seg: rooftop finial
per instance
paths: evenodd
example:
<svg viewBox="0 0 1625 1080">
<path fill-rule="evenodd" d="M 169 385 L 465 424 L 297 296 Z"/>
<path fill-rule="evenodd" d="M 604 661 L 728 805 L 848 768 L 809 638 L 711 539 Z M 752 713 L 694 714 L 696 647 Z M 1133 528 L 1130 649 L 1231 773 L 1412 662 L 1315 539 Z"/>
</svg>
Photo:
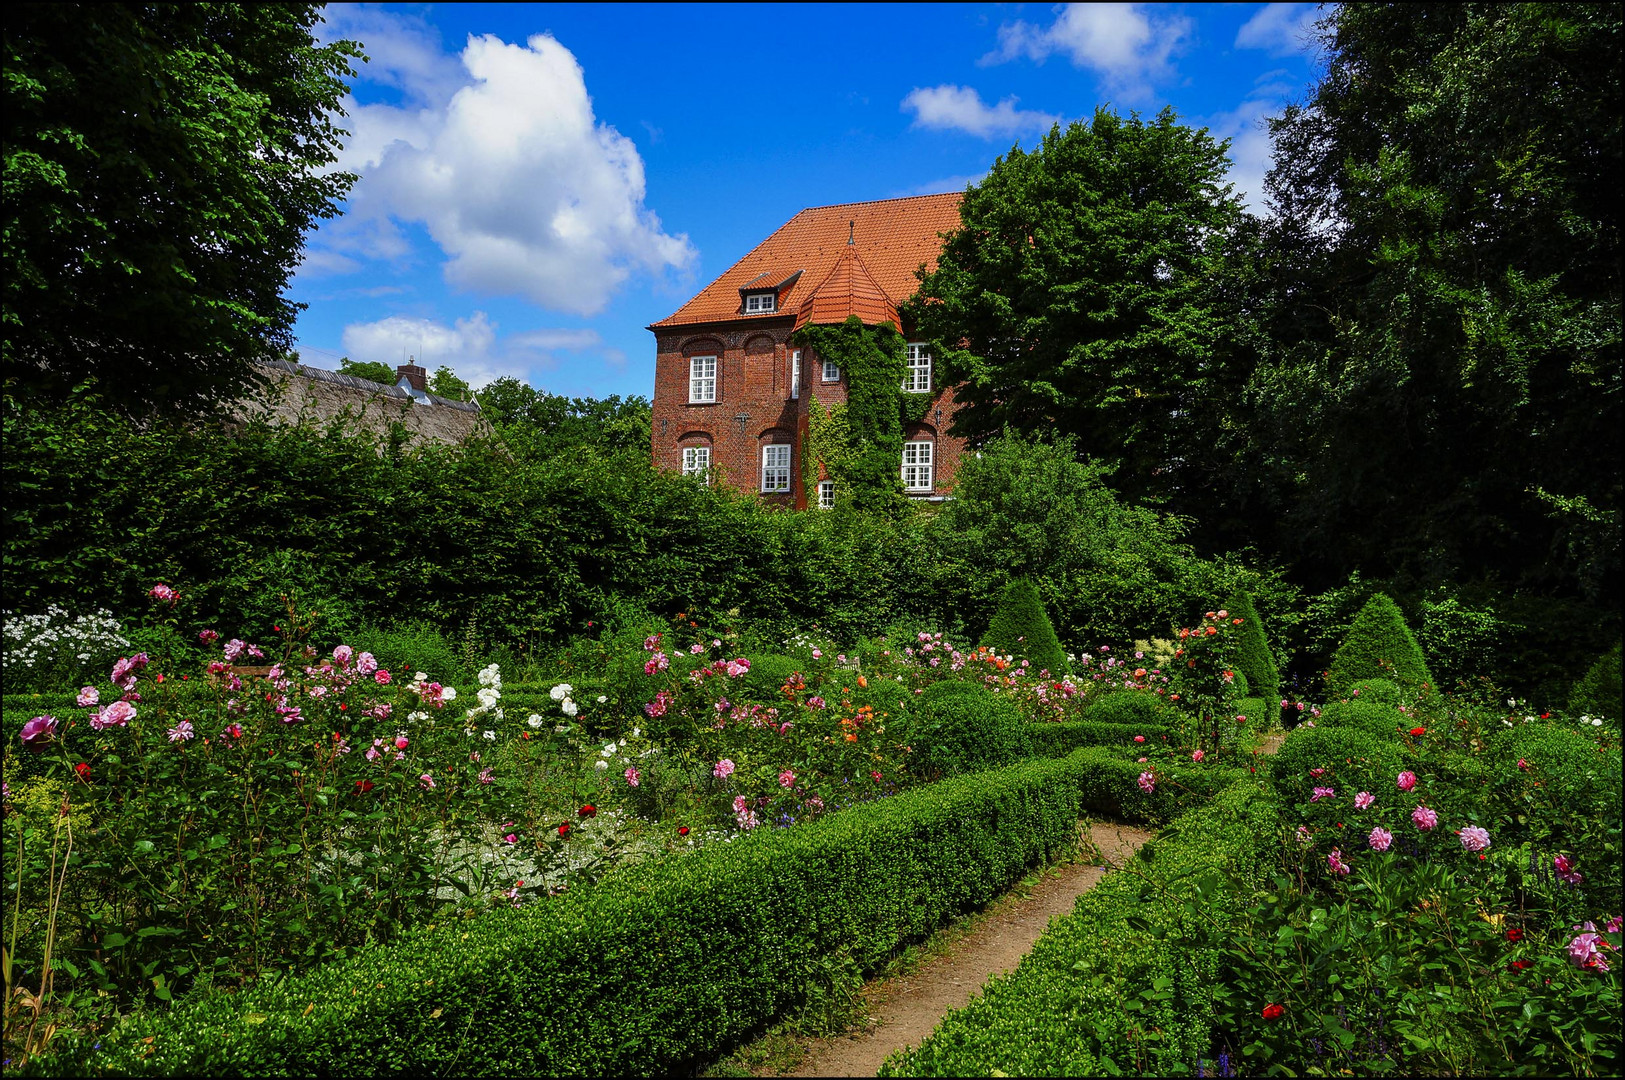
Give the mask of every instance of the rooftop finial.
<svg viewBox="0 0 1625 1080">
<path fill-rule="evenodd" d="M 855 232 L 855 220 L 849 220 L 849 234 L 848 245 L 853 245 L 855 242 L 854 238 Z"/>
</svg>

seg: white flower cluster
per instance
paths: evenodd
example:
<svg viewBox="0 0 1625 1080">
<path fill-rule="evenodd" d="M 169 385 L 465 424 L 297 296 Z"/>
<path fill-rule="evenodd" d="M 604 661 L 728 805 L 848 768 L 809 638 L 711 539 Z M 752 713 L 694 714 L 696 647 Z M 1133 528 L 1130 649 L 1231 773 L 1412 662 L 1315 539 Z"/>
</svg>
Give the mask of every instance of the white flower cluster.
<svg viewBox="0 0 1625 1080">
<path fill-rule="evenodd" d="M 570 684 L 562 683 L 552 687 L 549 693 L 550 698 L 560 704 L 561 711 L 567 716 L 574 717 L 579 712 L 578 707 L 572 698 L 573 688 Z"/>
<path fill-rule="evenodd" d="M 477 719 L 489 715 L 496 721 L 504 720 L 504 711 L 498 704 L 501 698 L 501 676 L 499 664 L 493 663 L 478 672 L 477 678 L 480 688 L 475 694 L 479 704 L 470 708 L 465 717 L 465 726 L 471 735 Z M 494 739 L 494 732 L 487 736 Z"/>
<path fill-rule="evenodd" d="M 57 674 L 57 669 L 72 669 L 74 682 L 82 669 L 106 667 L 120 656 L 132 651 L 133 645 L 121 634 L 121 626 L 108 610 L 102 609 L 93 614 L 73 616 L 64 608 L 52 604 L 42 615 L 18 615 L 7 610 L 3 615 L 4 666 L 28 674 Z"/>
</svg>

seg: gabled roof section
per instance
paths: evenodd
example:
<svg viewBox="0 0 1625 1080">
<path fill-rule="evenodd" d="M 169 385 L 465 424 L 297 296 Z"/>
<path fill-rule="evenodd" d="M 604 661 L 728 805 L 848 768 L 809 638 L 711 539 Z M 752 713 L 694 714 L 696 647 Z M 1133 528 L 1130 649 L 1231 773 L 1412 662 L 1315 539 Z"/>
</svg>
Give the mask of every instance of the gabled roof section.
<svg viewBox="0 0 1625 1080">
<path fill-rule="evenodd" d="M 789 310 L 798 310 L 816 292 L 815 312 L 836 296 L 836 270 L 850 258 L 856 265 L 841 272 L 851 284 L 844 295 L 863 309 L 851 312 L 870 323 L 868 313 L 896 321 L 896 307 L 915 293 L 919 284 L 913 272 L 922 263 L 933 269 L 942 244 L 938 234 L 958 229 L 961 193 L 951 193 L 817 207 L 801 211 L 669 317 L 651 325 L 649 330 L 702 323 L 781 317 Z M 742 312 L 742 292 L 771 288 L 779 290 L 776 313 L 745 316 Z"/>
<path fill-rule="evenodd" d="M 849 317 L 856 316 L 866 325 L 879 325 L 888 321 L 900 328 L 900 321 L 895 303 L 878 284 L 859 255 L 855 243 L 845 247 L 828 277 L 802 299 L 795 323 L 796 330 L 808 324 L 826 325 L 843 323 Z"/>
</svg>

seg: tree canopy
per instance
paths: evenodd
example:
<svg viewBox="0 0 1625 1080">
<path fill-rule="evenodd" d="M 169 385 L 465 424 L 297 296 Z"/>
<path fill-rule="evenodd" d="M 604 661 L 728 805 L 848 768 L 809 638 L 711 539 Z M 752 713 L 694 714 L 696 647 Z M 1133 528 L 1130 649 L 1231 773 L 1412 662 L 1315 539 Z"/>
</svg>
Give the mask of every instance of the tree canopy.
<svg viewBox="0 0 1625 1080">
<path fill-rule="evenodd" d="M 312 36 L 321 4 L 105 4 L 25 3 L 9 8 L 5 24 L 5 124 L 3 361 L 7 391 L 60 397 L 90 378 L 126 407 L 193 407 L 237 395 L 251 376 L 251 359 L 286 354 L 298 306 L 283 295 L 312 223 L 334 215 L 355 177 L 332 169 L 343 132 L 336 124 L 351 59 L 362 55 L 353 41 L 319 45 Z"/>
<path fill-rule="evenodd" d="M 1225 181 L 1227 144 L 1177 122 L 1170 108 L 1148 123 L 1135 114 L 1126 120 L 1103 107 L 1089 122 L 1054 127 L 1031 154 L 1014 146 L 964 198 L 961 227 L 947 237 L 935 270 L 921 275 L 921 289 L 904 313 L 932 343 L 948 377 L 961 382 L 955 432 L 983 439 L 1007 427 L 1071 434 L 1087 456 L 1122 462 L 1113 483 L 1129 493 L 1157 496 L 1174 490 L 1179 465 L 1200 466 L 1197 434 L 1207 426 L 1207 407 L 1238 389 L 1248 371 L 1237 369 L 1239 292 L 1227 287 L 1235 275 L 1223 272 L 1250 234 L 1242 204 Z"/>
</svg>

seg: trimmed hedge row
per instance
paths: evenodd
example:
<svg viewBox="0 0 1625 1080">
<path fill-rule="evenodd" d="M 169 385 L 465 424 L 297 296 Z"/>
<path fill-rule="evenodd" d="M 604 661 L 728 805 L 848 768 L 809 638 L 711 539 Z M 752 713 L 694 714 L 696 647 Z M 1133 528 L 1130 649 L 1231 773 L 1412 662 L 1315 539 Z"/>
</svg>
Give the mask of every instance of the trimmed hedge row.
<svg viewBox="0 0 1625 1080">
<path fill-rule="evenodd" d="M 1218 983 L 1219 958 L 1158 932 L 1195 919 L 1221 926 L 1238 913 L 1239 901 L 1220 883 L 1222 872 L 1252 878 L 1263 872 L 1275 844 L 1278 809 L 1265 783 L 1249 781 L 1232 785 L 1208 805 L 1181 818 L 1176 828 L 1143 849 L 1134 873 L 1115 873 L 1080 898 L 1072 914 L 1053 922 L 1015 971 L 992 981 L 967 1007 L 949 1013 L 920 1047 L 895 1053 L 880 1070 L 881 1076 L 1070 1075 L 1186 1075 L 1208 1052 L 1212 1041 L 1213 987 Z"/>
<path fill-rule="evenodd" d="M 85 1039 L 60 1036 L 54 1053 L 21 1069 L 29 1074 L 373 1074 L 398 1072 L 480 1074 L 658 1074 L 691 1067 L 716 1055 L 795 1006 L 831 961 L 872 971 L 901 944 L 994 897 L 1032 866 L 1074 842 L 1080 801 L 1153 820 L 1172 812 L 1184 796 L 1173 786 L 1147 797 L 1133 784 L 1134 764 L 1093 749 L 1059 760 L 1036 760 L 931 785 L 793 829 L 752 834 L 687 855 L 658 859 L 617 873 L 598 886 L 533 905 L 425 929 L 391 946 L 162 1014 L 131 1020 L 92 1050 Z"/>
<path fill-rule="evenodd" d="M 1136 746 L 1135 737 L 1143 737 L 1146 747 L 1178 743 L 1179 733 L 1177 727 L 1162 725 L 1139 725 L 1077 721 L 1073 722 L 1035 722 L 1027 725 L 1032 752 L 1038 756 L 1063 757 L 1080 748 L 1098 746 Z"/>
</svg>

